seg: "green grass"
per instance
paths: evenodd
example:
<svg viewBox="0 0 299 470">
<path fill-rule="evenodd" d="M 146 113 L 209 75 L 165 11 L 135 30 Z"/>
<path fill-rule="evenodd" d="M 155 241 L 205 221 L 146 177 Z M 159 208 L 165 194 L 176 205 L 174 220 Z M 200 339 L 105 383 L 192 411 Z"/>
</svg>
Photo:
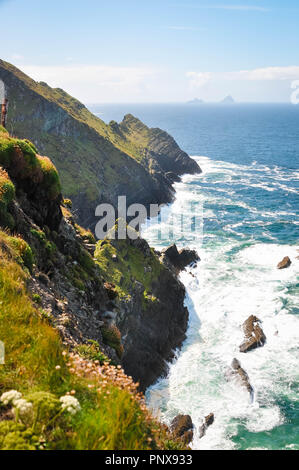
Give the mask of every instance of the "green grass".
<svg viewBox="0 0 299 470">
<path fill-rule="evenodd" d="M 0 167 L 0 224 L 5 227 L 12 229 L 14 226 L 14 221 L 12 215 L 8 211 L 8 207 L 10 203 L 11 203 L 15 196 L 15 188 L 6 171 Z"/>
<path fill-rule="evenodd" d="M 83 344 L 79 345 L 76 347 L 76 351 L 83 357 L 89 360 L 95 361 L 99 361 L 99 362 L 102 366 L 106 361 L 106 363 L 110 363 L 111 362 L 109 358 L 102 352 L 99 345 L 96 341 L 92 340 L 88 340 L 88 344 Z"/>
<path fill-rule="evenodd" d="M 33 404 L 32 417 L 1 421 L 1 414 L 8 411 L 8 407 L 0 406 L 0 449 L 79 449 L 94 450 L 115 449 L 124 450 L 170 448 L 180 448 L 181 444 L 171 440 L 166 432 L 150 415 L 143 405 L 127 377 L 121 371 L 119 376 L 115 375 L 116 368 L 107 364 L 101 355 L 98 346 L 91 344 L 89 350 L 82 350 L 82 364 L 75 357 L 71 363 L 58 334 L 36 308 L 31 297 L 26 288 L 28 276 L 16 259 L 18 249 L 5 232 L 0 232 L 0 337 L 5 345 L 5 364 L 0 366 L 0 394 L 13 389 L 22 393 L 24 398 Z M 66 413 L 57 412 L 59 397 L 73 390 L 82 410 L 73 416 Z M 104 361 L 103 375 L 95 377 L 90 371 L 90 361 Z"/>
<path fill-rule="evenodd" d="M 25 140 L 12 138 L 7 134 L 0 134 L 0 164 L 9 174 L 11 173 L 15 178 L 24 179 L 30 179 L 33 184 L 39 184 L 43 185 L 47 192 L 49 199 L 56 199 L 61 192 L 61 186 L 57 170 L 49 158 L 39 156 L 34 145 L 26 139 Z"/>
<path fill-rule="evenodd" d="M 98 242 L 94 256 L 102 274 L 105 280 L 114 284 L 120 297 L 131 295 L 133 283 L 137 281 L 143 284 L 146 293 L 150 293 L 154 282 L 157 282 L 161 271 L 164 268 L 152 249 L 150 257 L 144 256 L 141 250 L 133 246 L 126 240 L 118 240 L 114 241 L 108 240 Z M 117 257 L 116 262 L 113 258 L 113 254 Z M 150 269 L 145 273 L 145 267 Z"/>
</svg>

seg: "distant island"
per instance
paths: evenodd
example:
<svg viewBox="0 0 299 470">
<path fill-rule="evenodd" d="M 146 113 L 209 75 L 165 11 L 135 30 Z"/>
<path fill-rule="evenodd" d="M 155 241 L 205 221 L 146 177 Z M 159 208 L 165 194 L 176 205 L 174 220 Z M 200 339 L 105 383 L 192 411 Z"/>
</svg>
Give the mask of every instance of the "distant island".
<svg viewBox="0 0 299 470">
<path fill-rule="evenodd" d="M 225 104 L 234 104 L 235 102 L 235 101 L 231 95 L 229 95 L 225 97 L 220 103 Z"/>
<path fill-rule="evenodd" d="M 225 98 L 218 102 L 221 104 L 234 104 L 236 103 L 234 99 L 231 95 L 227 95 Z M 205 102 L 203 99 L 195 98 L 187 102 L 187 104 L 196 105 L 201 105 L 209 102 Z"/>
<path fill-rule="evenodd" d="M 194 99 L 187 102 L 187 104 L 196 104 L 194 105 L 204 104 L 204 101 L 202 99 L 194 98 Z"/>
</svg>

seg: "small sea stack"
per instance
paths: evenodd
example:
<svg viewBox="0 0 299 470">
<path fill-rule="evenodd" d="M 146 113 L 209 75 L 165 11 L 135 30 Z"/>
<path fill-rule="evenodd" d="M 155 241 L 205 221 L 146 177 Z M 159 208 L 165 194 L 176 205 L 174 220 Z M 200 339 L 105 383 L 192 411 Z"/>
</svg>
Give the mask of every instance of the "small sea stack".
<svg viewBox="0 0 299 470">
<path fill-rule="evenodd" d="M 204 418 L 204 421 L 202 425 L 200 426 L 199 431 L 199 437 L 200 439 L 205 436 L 206 432 L 208 428 L 209 427 L 214 423 L 215 417 L 213 413 L 210 413 L 209 415 Z"/>
<path fill-rule="evenodd" d="M 285 256 L 282 260 L 282 261 L 278 263 L 277 268 L 280 269 L 285 269 L 289 267 L 292 263 L 289 257 L 287 256 Z"/>
<path fill-rule="evenodd" d="M 190 415 L 184 415 L 180 414 L 175 417 L 171 423 L 170 428 L 170 429 L 175 438 L 180 438 L 185 444 L 189 444 L 193 439 L 193 424 L 192 419 Z"/>
<path fill-rule="evenodd" d="M 250 382 L 248 374 L 246 372 L 241 366 L 240 362 L 235 358 L 234 358 L 232 362 L 231 367 L 230 376 L 237 379 L 236 380 L 240 383 L 240 385 L 248 391 L 253 401 L 254 391 L 254 390 Z"/>
<path fill-rule="evenodd" d="M 161 253 L 163 262 L 167 265 L 174 268 L 177 273 L 183 270 L 188 266 L 200 260 L 199 256 L 195 250 L 185 249 L 178 250 L 176 245 L 174 244 L 164 249 L 163 249 Z"/>
<path fill-rule="evenodd" d="M 244 322 L 243 327 L 242 325 L 245 335 L 245 339 L 243 343 L 239 347 L 240 352 L 246 353 L 252 350 L 263 346 L 266 341 L 266 337 L 260 325 L 261 322 L 256 316 L 252 315 Z"/>
</svg>

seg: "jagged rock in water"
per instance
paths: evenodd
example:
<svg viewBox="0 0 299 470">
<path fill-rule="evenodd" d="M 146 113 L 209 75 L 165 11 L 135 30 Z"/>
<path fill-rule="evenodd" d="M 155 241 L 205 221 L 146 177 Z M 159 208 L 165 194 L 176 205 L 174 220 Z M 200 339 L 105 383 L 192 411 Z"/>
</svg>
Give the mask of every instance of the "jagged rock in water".
<svg viewBox="0 0 299 470">
<path fill-rule="evenodd" d="M 234 358 L 231 365 L 232 370 L 231 370 L 230 374 L 231 376 L 236 378 L 236 379 L 240 384 L 240 385 L 248 391 L 251 397 L 252 400 L 253 398 L 254 390 L 250 383 L 250 381 L 248 375 L 244 369 L 241 366 L 240 362 L 235 358 Z"/>
<path fill-rule="evenodd" d="M 199 438 L 205 437 L 204 436 L 209 426 L 211 426 L 214 422 L 214 420 L 215 418 L 213 413 L 210 413 L 209 415 L 205 417 L 204 422 L 200 428 L 199 429 Z"/>
<path fill-rule="evenodd" d="M 171 423 L 170 429 L 173 434 L 175 438 L 179 438 L 182 439 L 185 444 L 189 444 L 193 439 L 193 424 L 192 419 L 190 415 L 177 415 L 173 420 Z"/>
<path fill-rule="evenodd" d="M 195 250 L 184 249 L 178 250 L 176 245 L 174 244 L 166 248 L 161 251 L 162 259 L 166 261 L 166 263 L 170 263 L 178 272 L 184 269 L 189 265 L 199 260 L 200 258 Z"/>
<path fill-rule="evenodd" d="M 288 268 L 291 264 L 292 263 L 289 257 L 287 256 L 285 257 L 284 257 L 282 261 L 279 264 L 278 262 L 277 268 L 279 269 L 283 269 Z"/>
<path fill-rule="evenodd" d="M 252 315 L 243 323 L 243 329 L 245 334 L 245 338 L 244 342 L 240 346 L 240 352 L 246 353 L 252 350 L 264 345 L 266 341 L 266 337 L 260 325 L 261 322 L 256 316 Z"/>
</svg>

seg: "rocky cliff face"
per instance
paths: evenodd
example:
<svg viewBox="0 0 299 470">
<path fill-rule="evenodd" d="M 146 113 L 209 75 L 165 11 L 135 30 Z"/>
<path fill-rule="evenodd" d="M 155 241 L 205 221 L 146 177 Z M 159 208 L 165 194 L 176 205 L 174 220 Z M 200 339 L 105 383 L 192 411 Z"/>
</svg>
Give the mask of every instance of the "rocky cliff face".
<svg viewBox="0 0 299 470">
<path fill-rule="evenodd" d="M 37 83 L 10 64 L 0 60 L 0 80 L 4 81 L 6 94 L 9 101 L 7 128 L 11 134 L 23 138 L 30 138 L 43 154 L 51 156 L 60 173 L 63 191 L 66 196 L 71 198 L 81 224 L 93 228 L 95 223 L 95 207 L 102 202 L 108 202 L 116 206 L 118 195 L 127 195 L 128 203 L 137 202 L 147 206 L 151 203 L 166 203 L 171 201 L 173 197 L 172 184 L 180 174 L 201 172 L 199 166 L 183 152 L 168 134 L 158 129 L 149 129 L 137 119 L 130 115 L 126 116 L 121 124 L 113 122 L 108 125 L 89 112 L 85 106 L 60 89 L 53 89 L 44 83 Z"/>
<path fill-rule="evenodd" d="M 122 362 L 127 373 L 140 383 L 142 391 L 160 376 L 167 372 L 167 362 L 173 358 L 175 349 L 180 346 L 185 338 L 188 320 L 188 310 L 184 307 L 185 289 L 183 284 L 179 282 L 173 271 L 160 262 L 158 253 L 151 249 L 145 240 L 140 239 L 134 240 L 118 240 L 114 241 L 106 240 L 99 242 L 95 254 L 95 258 L 115 292 L 115 296 L 110 306 L 110 319 L 111 325 L 116 325 L 121 332 L 124 350 Z"/>
<path fill-rule="evenodd" d="M 88 345 L 90 340 L 95 341 L 100 349 L 117 364 L 123 364 L 126 372 L 139 382 L 143 390 L 166 371 L 166 360 L 171 359 L 173 352 L 183 341 L 188 319 L 188 312 L 184 307 L 185 290 L 172 271 L 162 264 L 157 253 L 142 239 L 130 240 L 100 241 L 97 245 L 92 233 L 77 225 L 68 207 L 70 202 L 62 199 L 58 174 L 55 167 L 47 157 L 40 157 L 34 145 L 29 141 L 10 137 L 6 131 L 0 128 L 0 242 L 2 247 L 9 246 L 17 253 L 16 258 L 30 273 L 28 286 L 40 309 L 41 316 L 58 330 L 65 343 L 76 349 L 81 345 Z"/>
</svg>

